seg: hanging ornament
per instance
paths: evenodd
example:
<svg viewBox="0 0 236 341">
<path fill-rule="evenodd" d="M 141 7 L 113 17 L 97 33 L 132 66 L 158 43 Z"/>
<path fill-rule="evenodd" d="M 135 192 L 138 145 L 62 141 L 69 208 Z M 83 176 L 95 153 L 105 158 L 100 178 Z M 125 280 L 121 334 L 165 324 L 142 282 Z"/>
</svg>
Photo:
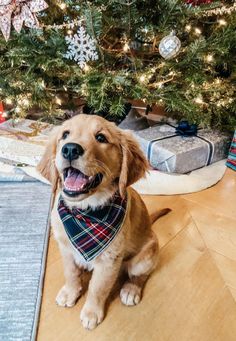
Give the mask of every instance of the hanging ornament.
<svg viewBox="0 0 236 341">
<path fill-rule="evenodd" d="M 0 100 L 0 123 L 2 123 L 6 121 L 5 117 L 4 116 L 4 109 L 3 104 Z"/>
<path fill-rule="evenodd" d="M 39 27 L 39 23 L 35 13 L 42 11 L 48 7 L 47 3 L 43 0 L 0 0 L 0 28 L 4 37 L 7 42 L 10 36 L 11 26 L 11 22 L 15 29 L 18 33 L 21 31 L 23 24 L 27 27 L 32 28 Z"/>
<path fill-rule="evenodd" d="M 204 4 L 208 4 L 213 2 L 213 0 L 185 0 L 185 3 L 193 6 L 198 6 Z"/>
<path fill-rule="evenodd" d="M 180 51 L 181 43 L 178 37 L 176 36 L 174 31 L 173 30 L 170 34 L 162 39 L 159 45 L 159 52 L 162 57 L 166 59 L 170 59 L 175 57 L 179 52 Z"/>
<path fill-rule="evenodd" d="M 68 45 L 68 50 L 66 54 L 65 55 L 66 58 L 76 61 L 78 65 L 82 68 L 86 67 L 86 62 L 97 60 L 99 58 L 98 55 L 96 48 L 96 41 L 88 35 L 83 26 L 79 26 L 79 27 L 76 34 L 72 35 L 68 35 L 65 39 Z"/>
</svg>

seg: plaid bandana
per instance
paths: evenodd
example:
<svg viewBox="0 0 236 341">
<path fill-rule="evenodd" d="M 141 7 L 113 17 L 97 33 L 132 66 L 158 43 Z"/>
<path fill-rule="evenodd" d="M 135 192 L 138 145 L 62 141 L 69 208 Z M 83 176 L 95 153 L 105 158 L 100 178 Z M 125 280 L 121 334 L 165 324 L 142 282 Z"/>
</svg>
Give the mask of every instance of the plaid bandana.
<svg viewBox="0 0 236 341">
<path fill-rule="evenodd" d="M 94 211 L 90 208 L 84 211 L 76 208 L 71 210 L 66 207 L 62 197 L 59 198 L 58 207 L 58 212 L 63 224 L 68 237 L 72 244 L 87 262 L 91 261 L 100 254 L 101 254 L 104 249 L 108 247 L 121 228 L 125 219 L 127 204 L 127 195 L 123 200 L 118 193 L 115 193 L 110 202 Z"/>
</svg>

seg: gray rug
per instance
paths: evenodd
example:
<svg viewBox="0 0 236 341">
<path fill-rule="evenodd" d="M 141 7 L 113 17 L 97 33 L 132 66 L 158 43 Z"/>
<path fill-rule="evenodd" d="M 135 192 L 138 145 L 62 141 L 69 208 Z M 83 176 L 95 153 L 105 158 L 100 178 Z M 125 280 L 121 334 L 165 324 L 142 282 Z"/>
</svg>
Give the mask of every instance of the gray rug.
<svg viewBox="0 0 236 341">
<path fill-rule="evenodd" d="M 50 187 L 38 182 L 0 182 L 0 341 L 17 341 L 34 340 L 36 335 L 38 318 L 40 306 L 45 262 L 47 247 L 49 228 L 48 220 L 50 201 Z"/>
</svg>

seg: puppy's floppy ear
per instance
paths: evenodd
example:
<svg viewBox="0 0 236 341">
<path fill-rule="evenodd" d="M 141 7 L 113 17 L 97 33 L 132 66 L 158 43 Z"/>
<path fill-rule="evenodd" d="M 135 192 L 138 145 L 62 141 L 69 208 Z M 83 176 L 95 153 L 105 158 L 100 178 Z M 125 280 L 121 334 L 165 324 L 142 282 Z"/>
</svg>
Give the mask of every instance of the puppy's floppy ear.
<svg viewBox="0 0 236 341">
<path fill-rule="evenodd" d="M 56 127 L 53 131 L 46 146 L 45 151 L 36 169 L 40 172 L 40 174 L 48 180 L 52 185 L 52 191 L 55 192 L 56 190 L 59 177 L 59 174 L 56 168 L 55 163 L 56 152 L 57 146 L 57 142 L 58 128 Z"/>
<path fill-rule="evenodd" d="M 121 131 L 121 140 L 122 158 L 121 171 L 119 181 L 119 189 L 121 196 L 124 196 L 126 188 L 134 183 L 144 176 L 146 171 L 150 169 L 148 162 L 140 148 L 138 144 L 132 136 L 131 134 Z"/>
</svg>

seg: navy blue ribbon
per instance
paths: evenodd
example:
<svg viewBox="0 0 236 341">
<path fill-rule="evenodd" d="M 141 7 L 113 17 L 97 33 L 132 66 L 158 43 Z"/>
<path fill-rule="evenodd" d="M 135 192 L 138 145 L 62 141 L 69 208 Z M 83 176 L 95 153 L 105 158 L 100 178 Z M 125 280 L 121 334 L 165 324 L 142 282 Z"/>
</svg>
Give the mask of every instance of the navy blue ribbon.
<svg viewBox="0 0 236 341">
<path fill-rule="evenodd" d="M 191 136 L 196 136 L 198 131 L 198 128 L 196 124 L 189 124 L 188 121 L 183 121 L 179 122 L 177 127 L 176 128 L 176 134 L 179 135 L 186 137 Z"/>
</svg>

